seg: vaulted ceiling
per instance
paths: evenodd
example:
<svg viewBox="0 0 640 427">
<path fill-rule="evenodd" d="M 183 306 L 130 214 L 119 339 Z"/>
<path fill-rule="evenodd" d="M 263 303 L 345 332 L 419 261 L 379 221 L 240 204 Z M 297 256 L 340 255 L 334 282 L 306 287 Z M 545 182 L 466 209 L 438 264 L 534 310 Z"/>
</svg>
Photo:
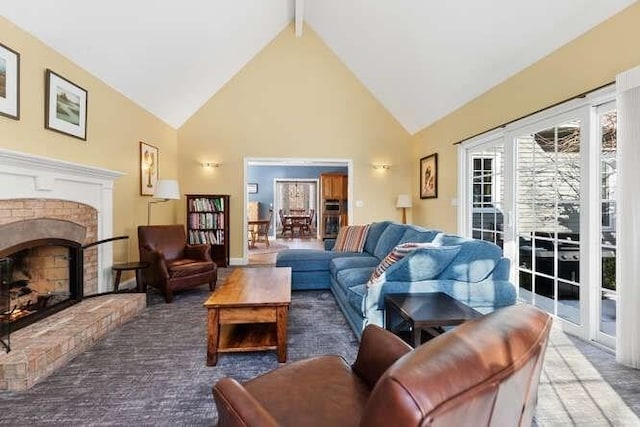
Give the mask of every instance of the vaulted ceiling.
<svg viewBox="0 0 640 427">
<path fill-rule="evenodd" d="M 305 21 L 388 110 L 411 133 L 415 133 L 550 53 L 631 4 L 634 0 L 491 0 L 487 1 L 467 0 L 296 0 Z M 285 27 L 294 20 L 295 0 L 121 0 L 99 1 L 75 0 L 0 0 L 0 14 L 29 32 L 172 126 L 179 127 Z"/>
</svg>

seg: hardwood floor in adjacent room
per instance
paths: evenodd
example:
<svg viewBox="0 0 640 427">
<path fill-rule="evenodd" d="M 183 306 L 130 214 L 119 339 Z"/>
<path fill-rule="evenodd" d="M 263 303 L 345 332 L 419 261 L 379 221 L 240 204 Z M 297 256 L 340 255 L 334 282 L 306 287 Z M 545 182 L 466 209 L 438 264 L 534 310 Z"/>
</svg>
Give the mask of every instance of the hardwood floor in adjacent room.
<svg viewBox="0 0 640 427">
<path fill-rule="evenodd" d="M 280 250 L 291 249 L 324 249 L 324 244 L 323 240 L 310 238 L 305 238 L 293 237 L 295 238 L 290 238 L 270 240 L 270 247 L 267 249 L 265 244 L 261 242 L 256 244 L 256 249 L 249 249 L 248 265 L 273 265 L 276 261 L 277 254 Z"/>
</svg>

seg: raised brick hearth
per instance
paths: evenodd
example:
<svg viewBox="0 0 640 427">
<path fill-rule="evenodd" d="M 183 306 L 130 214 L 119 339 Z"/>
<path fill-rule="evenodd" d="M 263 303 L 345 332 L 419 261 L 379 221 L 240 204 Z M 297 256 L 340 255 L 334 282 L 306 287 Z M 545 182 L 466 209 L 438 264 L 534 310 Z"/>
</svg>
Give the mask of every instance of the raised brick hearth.
<svg viewBox="0 0 640 427">
<path fill-rule="evenodd" d="M 103 336 L 133 318 L 146 308 L 146 295 L 138 293 L 108 295 L 86 299 L 73 306 L 19 330 L 11 336 L 12 350 L 7 354 L 0 353 L 0 390 L 20 391 L 25 390 L 44 378 L 92 345 Z"/>
</svg>

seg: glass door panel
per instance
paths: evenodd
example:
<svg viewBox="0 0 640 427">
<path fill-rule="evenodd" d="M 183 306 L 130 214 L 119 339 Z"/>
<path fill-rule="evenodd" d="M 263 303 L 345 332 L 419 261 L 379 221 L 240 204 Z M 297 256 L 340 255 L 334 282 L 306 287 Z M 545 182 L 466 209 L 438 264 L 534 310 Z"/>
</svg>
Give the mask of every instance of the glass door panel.
<svg viewBox="0 0 640 427">
<path fill-rule="evenodd" d="M 574 120 L 517 138 L 516 189 L 518 262 L 519 296 L 523 300 L 577 324 L 581 324 L 580 307 L 580 199 L 581 195 L 580 120 Z"/>
<path fill-rule="evenodd" d="M 616 270 L 616 210 L 617 154 L 617 111 L 610 109 L 599 112 L 600 172 L 601 190 L 600 194 L 601 218 L 601 243 L 600 247 L 601 267 L 601 276 L 599 294 L 599 331 L 607 336 L 615 337 L 616 327 L 616 301 L 617 297 L 616 286 L 617 281 Z"/>
<path fill-rule="evenodd" d="M 469 175 L 470 179 L 469 190 L 471 197 L 471 233 L 472 237 L 493 242 L 502 248 L 504 244 L 504 213 L 503 209 L 504 187 L 503 183 L 504 173 L 504 143 L 502 139 L 498 142 L 492 142 L 480 145 L 469 151 Z"/>
</svg>

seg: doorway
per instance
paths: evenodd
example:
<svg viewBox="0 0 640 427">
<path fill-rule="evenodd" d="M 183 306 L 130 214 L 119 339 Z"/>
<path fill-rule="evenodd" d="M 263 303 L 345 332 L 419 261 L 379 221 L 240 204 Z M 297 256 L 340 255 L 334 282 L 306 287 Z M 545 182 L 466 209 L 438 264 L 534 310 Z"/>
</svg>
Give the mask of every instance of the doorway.
<svg viewBox="0 0 640 427">
<path fill-rule="evenodd" d="M 349 197 L 347 203 L 348 209 L 352 208 L 351 204 L 353 164 L 352 159 L 321 159 L 245 158 L 244 165 L 244 185 L 246 189 L 250 183 L 251 192 L 245 191 L 244 210 L 245 224 L 243 228 L 247 234 L 248 208 L 251 204 L 253 210 L 258 202 L 258 216 L 262 218 L 268 215 L 269 209 L 273 209 L 273 219 L 270 231 L 271 237 L 276 237 L 281 230 L 281 224 L 279 218 L 279 209 L 303 209 L 307 212 L 314 209 L 313 236 L 317 240 L 319 202 L 318 198 L 320 191 L 319 177 L 321 173 L 341 173 L 348 176 L 348 191 Z M 244 246 L 243 264 L 248 262 L 248 245 Z M 277 183 L 290 182 L 288 186 L 279 189 Z M 291 197 L 285 197 L 283 191 L 290 191 Z M 247 241 L 246 233 L 243 241 Z"/>
</svg>

